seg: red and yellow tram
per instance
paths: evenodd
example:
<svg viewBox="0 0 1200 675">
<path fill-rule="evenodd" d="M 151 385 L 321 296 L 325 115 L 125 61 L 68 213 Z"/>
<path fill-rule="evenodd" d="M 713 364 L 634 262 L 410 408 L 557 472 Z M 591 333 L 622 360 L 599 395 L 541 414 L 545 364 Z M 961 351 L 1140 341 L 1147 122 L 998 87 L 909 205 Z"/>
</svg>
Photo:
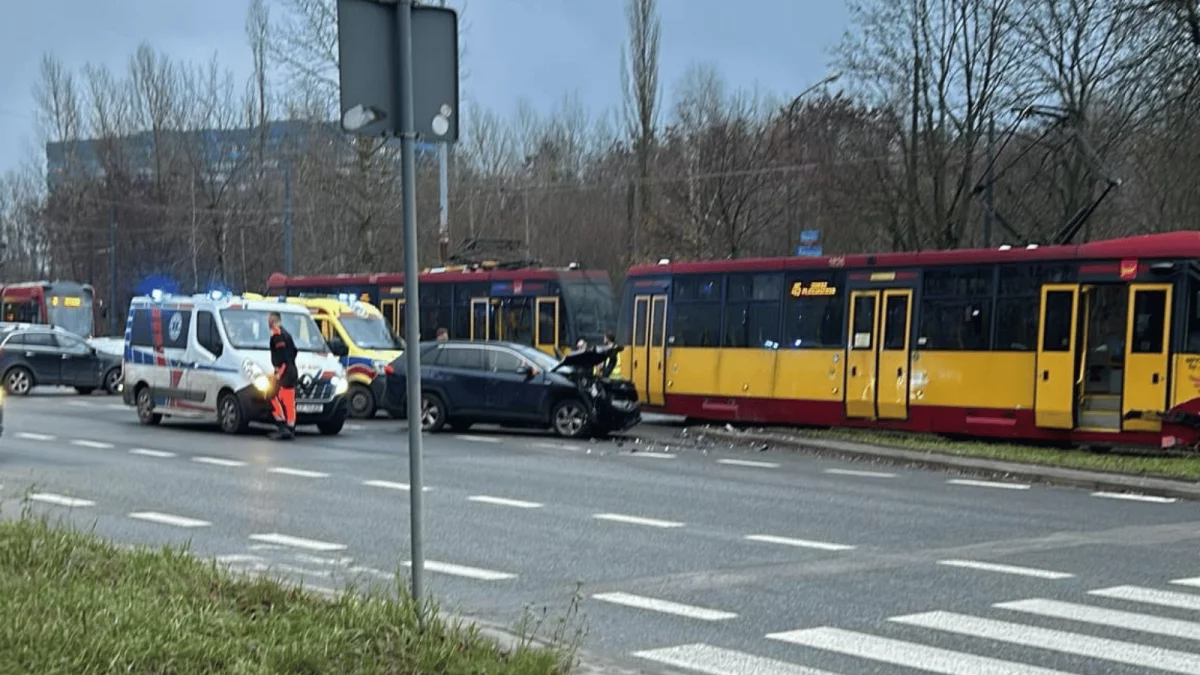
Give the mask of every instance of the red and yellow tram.
<svg viewBox="0 0 1200 675">
<path fill-rule="evenodd" d="M 1200 428 L 1200 232 L 1176 232 L 1061 246 L 695 262 L 635 266 L 628 271 L 619 322 L 619 338 L 630 347 L 629 373 L 647 410 L 705 420 L 790 425 L 880 428 L 987 438 L 1022 439 L 1094 445 L 1130 444 L 1169 447 L 1195 444 Z"/>
</svg>

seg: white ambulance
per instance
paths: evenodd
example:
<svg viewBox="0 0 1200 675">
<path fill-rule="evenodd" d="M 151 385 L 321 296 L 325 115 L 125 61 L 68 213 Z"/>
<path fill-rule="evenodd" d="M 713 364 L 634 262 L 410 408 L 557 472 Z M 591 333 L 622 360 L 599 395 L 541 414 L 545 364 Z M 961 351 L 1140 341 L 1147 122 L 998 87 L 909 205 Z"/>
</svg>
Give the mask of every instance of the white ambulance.
<svg viewBox="0 0 1200 675">
<path fill-rule="evenodd" d="M 339 358 L 347 349 L 336 337 L 328 344 L 306 308 L 283 299 L 247 299 L 219 292 L 179 297 L 157 291 L 132 299 L 125 332 L 123 362 L 123 396 L 125 404 L 136 407 L 141 424 L 158 425 L 164 416 L 215 421 L 225 433 L 244 433 L 252 422 L 271 423 L 274 380 L 269 346 L 270 333 L 268 315 L 277 311 L 296 346 L 299 381 L 296 388 L 297 426 L 315 425 L 323 435 L 336 435 L 343 429 L 348 410 L 346 396 L 348 382 Z"/>
</svg>

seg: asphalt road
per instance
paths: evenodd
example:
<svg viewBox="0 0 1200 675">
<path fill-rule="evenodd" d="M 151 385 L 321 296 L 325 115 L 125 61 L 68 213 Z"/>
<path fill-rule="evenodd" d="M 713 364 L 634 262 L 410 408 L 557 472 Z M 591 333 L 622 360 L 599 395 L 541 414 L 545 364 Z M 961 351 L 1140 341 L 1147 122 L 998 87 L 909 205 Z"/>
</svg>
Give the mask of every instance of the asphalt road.
<svg viewBox="0 0 1200 675">
<path fill-rule="evenodd" d="M 481 429 L 468 435 L 442 434 L 425 437 L 428 587 L 448 608 L 511 625 L 526 606 L 561 617 L 577 590 L 583 598 L 575 625 L 588 628 L 584 648 L 636 667 L 710 673 L 796 675 L 935 672 L 964 675 L 1072 673 L 1200 673 L 1200 504 L 1093 494 L 1083 490 L 982 481 L 968 477 L 721 446 L 627 441 L 566 443 L 547 435 Z M 0 463 L 5 508 L 11 515 L 24 500 L 124 543 L 190 543 L 194 551 L 246 570 L 269 571 L 332 589 L 346 581 L 384 584 L 408 557 L 407 451 L 400 423 L 384 420 L 352 424 L 336 439 L 306 435 L 291 444 L 273 443 L 260 433 L 235 439 L 208 428 L 171 424 L 145 429 L 114 397 L 44 395 L 9 400 Z M 647 425 L 634 433 L 667 438 L 672 430 Z"/>
</svg>

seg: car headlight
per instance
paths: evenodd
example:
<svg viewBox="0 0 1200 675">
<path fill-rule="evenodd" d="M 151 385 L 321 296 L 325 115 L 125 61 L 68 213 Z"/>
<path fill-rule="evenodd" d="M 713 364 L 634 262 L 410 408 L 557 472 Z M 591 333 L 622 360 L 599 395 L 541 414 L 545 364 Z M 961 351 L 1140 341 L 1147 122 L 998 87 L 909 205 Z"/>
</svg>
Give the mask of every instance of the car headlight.
<svg viewBox="0 0 1200 675">
<path fill-rule="evenodd" d="M 347 393 L 349 384 L 347 380 L 339 376 L 335 376 L 331 379 L 334 389 L 335 395 L 341 395 Z"/>
</svg>

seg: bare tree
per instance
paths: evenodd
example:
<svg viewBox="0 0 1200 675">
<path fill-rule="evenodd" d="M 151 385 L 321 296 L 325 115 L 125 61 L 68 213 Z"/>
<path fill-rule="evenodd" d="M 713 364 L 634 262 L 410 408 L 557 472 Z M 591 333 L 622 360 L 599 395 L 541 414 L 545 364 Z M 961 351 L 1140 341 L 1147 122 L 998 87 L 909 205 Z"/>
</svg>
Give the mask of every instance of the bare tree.
<svg viewBox="0 0 1200 675">
<path fill-rule="evenodd" d="M 626 15 L 629 34 L 628 52 L 622 51 L 621 62 L 622 85 L 625 95 L 625 123 L 636 161 L 635 201 L 637 212 L 630 235 L 631 245 L 631 260 L 640 260 L 648 239 L 654 238 L 651 226 L 653 196 L 651 190 L 653 155 L 655 150 L 658 107 L 660 97 L 659 74 L 659 54 L 661 29 L 656 0 L 626 0 Z"/>
</svg>

